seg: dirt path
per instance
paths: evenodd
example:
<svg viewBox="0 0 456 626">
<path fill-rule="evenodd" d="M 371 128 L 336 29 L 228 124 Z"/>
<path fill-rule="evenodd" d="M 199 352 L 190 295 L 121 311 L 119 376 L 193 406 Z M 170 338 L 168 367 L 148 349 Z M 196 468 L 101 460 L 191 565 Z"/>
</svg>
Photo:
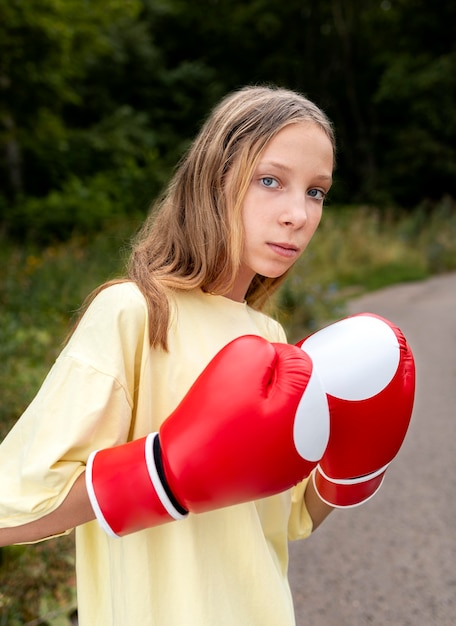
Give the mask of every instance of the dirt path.
<svg viewBox="0 0 456 626">
<path fill-rule="evenodd" d="M 456 272 L 422 282 L 392 287 L 360 298 L 350 304 L 350 312 L 372 311 L 390 319 L 402 329 L 414 351 L 417 368 L 417 393 L 413 419 L 404 445 L 388 472 L 383 487 L 373 500 L 356 509 L 334 512 L 317 532 L 308 540 L 291 544 L 290 576 L 295 602 L 298 626 L 452 626 L 456 624 Z"/>
</svg>

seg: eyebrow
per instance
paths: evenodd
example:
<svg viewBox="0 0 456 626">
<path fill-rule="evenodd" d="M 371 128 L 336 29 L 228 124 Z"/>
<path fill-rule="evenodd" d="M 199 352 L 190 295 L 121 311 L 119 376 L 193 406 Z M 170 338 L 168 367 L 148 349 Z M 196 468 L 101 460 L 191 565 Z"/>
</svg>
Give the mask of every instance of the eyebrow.
<svg viewBox="0 0 456 626">
<path fill-rule="evenodd" d="M 286 172 L 291 172 L 292 168 L 283 163 L 275 161 L 265 161 L 259 163 L 259 165 L 268 167 L 271 166 Z M 328 181 L 328 182 L 332 183 L 333 179 L 331 175 L 325 175 L 317 175 L 316 178 L 320 180 Z"/>
<path fill-rule="evenodd" d="M 291 172 L 291 168 L 288 166 L 282 163 L 274 161 L 264 161 L 259 163 L 259 165 L 266 166 L 268 167 L 271 166 L 276 168 L 287 172 Z"/>
<path fill-rule="evenodd" d="M 322 175 L 317 175 L 316 178 L 322 180 L 327 181 L 332 183 L 333 179 L 332 176 Z"/>
</svg>

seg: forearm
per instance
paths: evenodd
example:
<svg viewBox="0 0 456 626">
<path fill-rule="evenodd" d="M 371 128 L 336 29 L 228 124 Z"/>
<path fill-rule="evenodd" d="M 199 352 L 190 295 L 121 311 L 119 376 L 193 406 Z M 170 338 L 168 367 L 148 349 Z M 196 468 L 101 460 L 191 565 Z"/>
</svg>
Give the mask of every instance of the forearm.
<svg viewBox="0 0 456 626">
<path fill-rule="evenodd" d="M 321 523 L 325 520 L 328 515 L 332 512 L 333 508 L 321 500 L 316 492 L 312 478 L 309 478 L 304 495 L 304 499 L 307 510 L 313 522 L 313 531 L 315 531 Z"/>
<path fill-rule="evenodd" d="M 8 528 L 0 528 L 0 547 L 20 543 L 29 543 L 41 540 L 54 535 L 60 534 L 65 531 L 79 525 L 95 519 L 92 507 L 89 500 L 85 483 L 85 474 L 82 474 L 76 481 L 62 504 L 54 511 L 32 522 L 19 526 Z"/>
<path fill-rule="evenodd" d="M 89 499 L 85 482 L 85 474 L 81 474 L 76 481 L 63 503 L 54 511 L 32 522 L 22 525 L 9 528 L 0 528 L 0 547 L 20 543 L 29 543 L 41 540 L 51 536 L 60 534 L 67 530 L 96 519 Z M 306 507 L 313 521 L 314 530 L 320 525 L 333 509 L 322 501 L 315 491 L 313 481 L 309 479 L 304 496 Z"/>
</svg>

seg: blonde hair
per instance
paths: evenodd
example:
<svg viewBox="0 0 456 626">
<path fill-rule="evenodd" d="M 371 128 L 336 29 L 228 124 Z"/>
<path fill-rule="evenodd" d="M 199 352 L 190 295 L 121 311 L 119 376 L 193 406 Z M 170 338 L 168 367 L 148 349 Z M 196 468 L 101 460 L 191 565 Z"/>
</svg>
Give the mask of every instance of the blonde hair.
<svg viewBox="0 0 456 626">
<path fill-rule="evenodd" d="M 196 288 L 212 293 L 223 295 L 233 286 L 240 265 L 243 246 L 242 203 L 258 160 L 267 143 L 286 125 L 304 121 L 312 121 L 325 131 L 335 150 L 334 135 L 330 121 L 316 105 L 300 94 L 286 89 L 274 87 L 245 87 L 226 96 L 213 110 L 186 154 L 178 165 L 165 193 L 155 203 L 134 243 L 128 266 L 128 279 L 136 282 L 148 303 L 151 346 L 166 348 L 170 312 L 168 294 L 170 290 L 190 290 Z M 271 278 L 256 275 L 246 295 L 247 304 L 260 310 L 285 277 Z M 230 186 L 225 185 L 228 170 L 230 173 Z M 95 290 L 95 294 L 105 287 L 108 283 Z"/>
</svg>

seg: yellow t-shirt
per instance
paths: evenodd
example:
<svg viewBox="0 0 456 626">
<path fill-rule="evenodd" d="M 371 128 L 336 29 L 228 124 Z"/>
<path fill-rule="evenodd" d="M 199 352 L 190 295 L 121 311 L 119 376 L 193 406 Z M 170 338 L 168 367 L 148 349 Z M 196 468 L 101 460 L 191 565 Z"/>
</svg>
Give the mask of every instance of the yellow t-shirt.
<svg viewBox="0 0 456 626">
<path fill-rule="evenodd" d="M 143 436 L 158 429 L 214 355 L 233 338 L 248 334 L 260 335 L 272 341 L 286 341 L 281 325 L 246 305 L 196 290 L 174 295 L 169 336 L 169 352 L 149 348 L 147 303 L 134 283 L 125 283 L 106 288 L 94 300 L 34 399 L 0 447 L 0 527 L 13 526 L 36 520 L 59 506 L 84 468 L 90 452 Z M 80 626 L 290 626 L 294 623 L 292 599 L 287 579 L 288 539 L 307 537 L 313 525 L 302 501 L 306 480 L 297 487 L 276 496 L 198 515 L 116 539 L 108 537 L 95 521 L 76 528 L 77 585 Z"/>
</svg>

